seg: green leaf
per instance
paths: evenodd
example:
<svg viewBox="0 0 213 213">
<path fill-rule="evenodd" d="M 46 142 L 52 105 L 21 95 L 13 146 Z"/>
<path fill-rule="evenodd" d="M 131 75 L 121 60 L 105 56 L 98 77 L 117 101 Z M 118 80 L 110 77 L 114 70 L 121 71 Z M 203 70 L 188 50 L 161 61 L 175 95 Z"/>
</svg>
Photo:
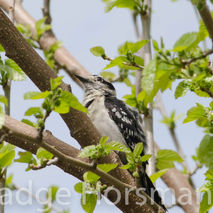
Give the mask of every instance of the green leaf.
<svg viewBox="0 0 213 213">
<path fill-rule="evenodd" d="M 90 157 L 96 153 L 96 146 L 94 145 L 89 145 L 91 146 L 87 146 L 82 149 L 79 155 L 79 157 L 84 158 Z"/>
<path fill-rule="evenodd" d="M 116 75 L 114 73 L 106 71 L 102 72 L 99 74 L 106 79 L 108 79 L 109 81 L 113 81 L 111 80 L 115 79 Z"/>
<path fill-rule="evenodd" d="M 43 99 L 47 97 L 50 93 L 50 91 L 47 91 L 43 92 L 28 92 L 24 94 L 24 99 L 26 100 L 30 99 L 34 100 L 39 99 Z"/>
<path fill-rule="evenodd" d="M 7 72 L 8 71 L 10 75 L 10 79 L 16 81 L 22 81 L 26 79 L 26 75 L 25 74 L 19 66 L 11 59 L 6 59 L 5 62 L 5 67 L 9 67 L 8 68 Z"/>
<path fill-rule="evenodd" d="M 200 162 L 206 166 L 207 167 L 211 169 L 213 169 L 213 137 L 209 135 L 205 135 L 200 144 L 198 149 L 197 150 L 197 156 Z"/>
<path fill-rule="evenodd" d="M 145 162 L 149 160 L 152 156 L 151 154 L 146 154 L 142 156 L 140 160 L 140 162 Z"/>
<path fill-rule="evenodd" d="M 213 187 L 209 187 L 209 190 L 204 193 L 202 197 L 202 200 L 201 200 L 199 213 L 207 213 L 213 206 L 213 195 L 212 197 L 213 191 Z"/>
<path fill-rule="evenodd" d="M 97 46 L 92 48 L 91 47 L 90 52 L 95 56 L 97 56 L 100 57 L 98 56 L 103 57 L 105 56 L 105 52 L 104 48 L 100 46 Z"/>
<path fill-rule="evenodd" d="M 45 23 L 46 17 L 43 18 L 37 21 L 36 22 L 35 26 L 37 34 L 38 39 L 40 39 L 41 35 L 46 31 L 51 29 L 51 25 L 46 25 Z"/>
<path fill-rule="evenodd" d="M 144 89 L 147 95 L 148 97 L 149 95 L 149 99 L 151 102 L 154 96 L 153 93 L 155 84 L 156 70 L 156 60 L 151 60 L 149 64 L 145 67 L 143 71 L 142 85 L 143 91 Z"/>
<path fill-rule="evenodd" d="M 80 182 L 76 184 L 75 184 L 74 188 L 76 192 L 82 194 L 84 190 L 83 189 L 85 183 L 84 182 Z"/>
<path fill-rule="evenodd" d="M 69 108 L 71 107 L 75 109 L 83 112 L 88 113 L 87 107 L 86 109 L 78 100 L 74 95 L 66 91 L 62 91 L 61 93 L 60 100 L 61 102 L 59 106 L 55 107 L 54 111 L 58 112 L 59 113 L 65 113 L 69 112 Z"/>
<path fill-rule="evenodd" d="M 158 51 L 159 49 L 159 48 L 158 44 L 156 40 L 152 40 L 154 49 L 156 50 L 154 51 Z"/>
<path fill-rule="evenodd" d="M 99 176 L 94 173 L 89 171 L 89 172 L 84 173 L 83 178 L 85 182 L 92 183 L 96 183 L 100 178 L 100 176 Z"/>
<path fill-rule="evenodd" d="M 150 176 L 151 181 L 154 182 L 168 171 L 168 169 L 165 169 L 161 170 L 155 173 Z"/>
<path fill-rule="evenodd" d="M 58 192 L 58 188 L 59 190 L 58 186 L 52 185 L 54 186 L 50 186 L 48 189 L 48 193 L 47 191 L 46 198 L 49 200 L 51 200 L 51 202 L 55 201 L 57 192 Z"/>
<path fill-rule="evenodd" d="M 195 32 L 190 32 L 192 33 L 187 33 L 181 36 L 180 38 L 175 44 L 173 48 L 174 53 L 175 52 L 179 52 L 193 47 L 197 46 L 200 41 L 204 39 L 200 37 L 199 33 Z"/>
<path fill-rule="evenodd" d="M 128 62 L 127 58 L 124 56 L 120 56 L 118 57 L 117 57 L 110 62 L 104 69 L 105 70 L 116 66 L 123 67 L 125 62 Z"/>
<path fill-rule="evenodd" d="M 101 137 L 101 138 L 99 142 L 102 146 L 106 143 L 109 138 L 108 136 L 105 136 Z"/>
<path fill-rule="evenodd" d="M 144 61 L 141 57 L 134 55 L 134 62 L 138 65 L 139 65 L 143 67 L 144 65 Z"/>
<path fill-rule="evenodd" d="M 131 152 L 129 148 L 128 148 L 124 145 L 119 142 L 111 141 L 113 142 L 110 142 L 105 145 L 106 147 L 106 149 L 111 150 L 124 152 L 128 153 Z"/>
<path fill-rule="evenodd" d="M 10 165 L 12 162 L 15 156 L 15 152 L 14 150 L 10 150 L 5 152 L 0 154 L 0 168 L 6 167 Z"/>
<path fill-rule="evenodd" d="M 49 49 L 50 52 L 54 54 L 56 50 L 60 48 L 62 46 L 62 42 L 58 41 L 54 42 L 56 43 L 53 43 Z"/>
<path fill-rule="evenodd" d="M 4 105 L 8 106 L 7 98 L 4 96 L 0 95 L 0 102 L 6 104 Z"/>
<path fill-rule="evenodd" d="M 198 103 L 197 102 L 197 106 L 196 107 L 192 107 L 192 108 L 188 110 L 187 115 L 188 116 L 184 119 L 183 123 L 187 123 L 198 119 L 204 117 L 208 116 L 206 115 L 206 111 L 204 106 Z"/>
<path fill-rule="evenodd" d="M 60 86 L 62 82 L 63 76 L 58 77 L 53 79 L 50 79 L 51 90 L 53 91 L 54 90 Z"/>
<path fill-rule="evenodd" d="M 130 168 L 132 166 L 129 164 L 127 164 L 118 168 L 122 169 L 126 169 L 126 170 Z"/>
<path fill-rule="evenodd" d="M 137 143 L 135 147 L 133 152 L 134 158 L 136 158 L 140 156 L 143 150 L 143 143 L 141 142 L 139 143 Z"/>
<path fill-rule="evenodd" d="M 139 41 L 134 43 L 135 42 L 126 42 L 122 45 L 120 46 L 118 50 L 119 52 L 119 54 L 123 55 L 127 55 L 127 53 L 131 52 L 132 54 L 136 53 L 144 46 L 150 41 L 147 40 L 143 40 Z"/>
<path fill-rule="evenodd" d="M 5 183 L 6 187 L 8 187 L 9 188 L 12 183 L 13 179 L 13 174 L 10 174 L 7 178 Z"/>
<path fill-rule="evenodd" d="M 5 51 L 2 45 L 0 43 L 0 52 L 5 52 Z"/>
<path fill-rule="evenodd" d="M 165 150 L 159 150 L 156 157 L 156 167 L 160 170 L 167 169 L 165 168 L 170 168 L 174 167 L 174 163 L 175 161 L 177 162 L 181 162 L 179 163 L 183 162 L 183 160 L 175 151 L 171 150 L 163 149 Z"/>
<path fill-rule="evenodd" d="M 112 170 L 116 168 L 118 166 L 117 162 L 116 164 L 98 164 L 97 167 L 98 168 L 103 171 L 107 173 Z"/>
<path fill-rule="evenodd" d="M 14 160 L 15 162 L 26 163 L 30 163 L 35 161 L 35 160 L 31 152 L 18 152 L 19 158 Z"/>
<path fill-rule="evenodd" d="M 37 150 L 36 155 L 38 159 L 48 160 L 52 159 L 53 155 L 53 154 L 41 147 Z"/>
<path fill-rule="evenodd" d="M 135 5 L 135 1 L 133 0 L 127 0 L 129 1 L 123 0 L 116 0 L 114 4 L 114 6 L 118 7 L 119 8 L 127 8 L 133 10 Z"/>
<path fill-rule="evenodd" d="M 37 128 L 39 126 L 35 123 L 30 121 L 31 120 L 26 119 L 22 119 L 21 122 L 22 122 L 33 127 Z"/>
<path fill-rule="evenodd" d="M 36 114 L 41 116 L 42 118 L 43 116 L 42 117 L 43 113 L 43 112 L 41 108 L 42 107 L 33 107 L 29 108 L 25 113 L 25 117 L 26 116 L 36 115 Z"/>
<path fill-rule="evenodd" d="M 185 80 L 181 82 L 180 82 L 177 87 L 175 91 L 175 97 L 176 99 L 185 95 L 190 88 L 190 84 L 191 85 L 189 81 Z"/>
<path fill-rule="evenodd" d="M 94 210 L 97 202 L 97 195 L 95 194 L 86 194 L 82 195 L 81 199 L 81 203 L 82 207 L 85 211 L 87 213 L 93 213 Z"/>
<path fill-rule="evenodd" d="M 7 145 L 2 146 L 0 150 L 0 153 L 5 153 L 11 151 L 15 149 L 15 146 L 10 144 L 5 144 Z"/>
</svg>

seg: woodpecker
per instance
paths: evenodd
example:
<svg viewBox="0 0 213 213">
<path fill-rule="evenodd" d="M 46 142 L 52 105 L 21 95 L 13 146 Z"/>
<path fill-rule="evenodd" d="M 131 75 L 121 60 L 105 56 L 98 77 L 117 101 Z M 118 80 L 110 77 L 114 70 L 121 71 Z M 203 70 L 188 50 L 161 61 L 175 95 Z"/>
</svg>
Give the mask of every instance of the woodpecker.
<svg viewBox="0 0 213 213">
<path fill-rule="evenodd" d="M 80 81 L 83 85 L 84 93 L 83 105 L 88 109 L 88 115 L 95 126 L 102 136 L 108 136 L 110 141 L 117 141 L 123 144 L 132 150 L 134 150 L 135 146 L 138 142 L 142 142 L 144 148 L 142 154 L 143 156 L 146 152 L 147 145 L 146 138 L 139 119 L 139 114 L 137 110 L 129 106 L 124 102 L 116 98 L 116 92 L 114 87 L 112 84 L 101 77 L 96 75 L 91 76 L 86 78 L 76 75 L 76 76 Z M 159 195 L 150 179 L 146 173 L 146 166 L 147 162 L 142 164 L 142 171 L 140 171 L 140 179 L 141 185 L 145 190 L 148 195 L 165 210 L 166 210 L 165 206 L 162 203 L 161 197 Z M 124 164 L 125 160 L 121 159 Z M 123 159 L 123 155 L 118 155 L 121 156 Z M 155 192 L 153 198 L 153 192 Z"/>
</svg>

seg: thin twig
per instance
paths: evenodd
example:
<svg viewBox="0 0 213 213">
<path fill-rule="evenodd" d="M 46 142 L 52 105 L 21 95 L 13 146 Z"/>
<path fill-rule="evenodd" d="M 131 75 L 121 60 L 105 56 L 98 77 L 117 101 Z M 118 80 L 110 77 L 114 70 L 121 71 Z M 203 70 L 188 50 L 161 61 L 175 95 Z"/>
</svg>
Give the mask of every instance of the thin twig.
<svg viewBox="0 0 213 213">
<path fill-rule="evenodd" d="M 200 56 L 192 58 L 188 60 L 184 60 L 181 62 L 185 65 L 183 66 L 189 65 L 194 62 L 196 61 L 204 58 L 211 54 L 213 54 L 213 49 L 211 49 L 207 51 Z"/>
<path fill-rule="evenodd" d="M 42 140 L 42 138 L 43 132 L 45 128 L 45 124 L 46 120 L 49 116 L 51 112 L 52 111 L 46 111 L 45 115 L 43 119 L 43 125 L 40 127 L 39 132 L 39 138 L 41 142 Z"/>
<path fill-rule="evenodd" d="M 190 172 L 188 174 L 190 177 L 194 175 L 194 173 L 195 175 L 197 171 L 201 168 L 202 168 L 202 165 L 200 164 L 196 164 L 196 167 Z"/>
<path fill-rule="evenodd" d="M 42 9 L 43 15 L 45 18 L 46 16 L 45 24 L 51 24 L 52 20 L 52 18 L 50 12 L 50 0 L 44 0 L 44 5 Z"/>
<path fill-rule="evenodd" d="M 184 168 L 188 171 L 189 169 L 186 161 L 186 157 L 182 149 L 179 141 L 176 134 L 175 129 L 169 128 L 168 127 L 171 136 L 173 140 L 175 146 L 178 153 L 183 159 L 184 160 L 183 163 L 182 162 Z M 168 117 L 166 110 L 161 97 L 159 93 L 157 95 L 157 106 L 163 118 L 164 117 Z"/>
<path fill-rule="evenodd" d="M 132 66 L 137 68 L 141 71 L 142 71 L 144 67 L 137 64 L 133 62 L 127 63 L 128 62 L 124 62 L 121 64 L 128 66 Z M 113 59 L 107 56 L 102 57 L 104 60 L 113 61 Z"/>
<path fill-rule="evenodd" d="M 45 168 L 45 167 L 53 165 L 57 163 L 58 162 L 58 158 L 57 157 L 53 157 L 55 158 L 48 160 L 45 162 L 43 162 L 43 165 L 38 165 L 30 164 L 30 168 L 33 170 L 39 170 Z"/>
</svg>

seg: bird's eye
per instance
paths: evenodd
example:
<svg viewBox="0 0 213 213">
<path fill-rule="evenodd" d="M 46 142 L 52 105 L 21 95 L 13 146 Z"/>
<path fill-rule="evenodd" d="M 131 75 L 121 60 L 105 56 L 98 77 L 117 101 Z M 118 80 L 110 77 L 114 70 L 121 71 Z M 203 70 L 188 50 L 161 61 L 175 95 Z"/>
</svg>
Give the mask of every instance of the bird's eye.
<svg viewBox="0 0 213 213">
<path fill-rule="evenodd" d="M 97 77 L 97 81 L 103 82 L 103 79 L 101 77 Z"/>
</svg>

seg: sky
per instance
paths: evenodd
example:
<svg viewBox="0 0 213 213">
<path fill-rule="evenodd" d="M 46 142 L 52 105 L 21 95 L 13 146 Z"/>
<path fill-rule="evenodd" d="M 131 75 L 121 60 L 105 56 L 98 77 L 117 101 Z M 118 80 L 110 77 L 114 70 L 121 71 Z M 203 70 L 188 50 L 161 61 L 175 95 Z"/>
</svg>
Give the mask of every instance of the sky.
<svg viewBox="0 0 213 213">
<path fill-rule="evenodd" d="M 113 58 L 117 55 L 117 47 L 126 41 L 136 41 L 136 38 L 131 17 L 131 13 L 125 9 L 114 9 L 109 13 L 104 13 L 104 3 L 100 0 L 80 0 L 76 1 L 72 0 L 51 0 L 51 8 L 53 29 L 57 37 L 70 52 L 91 74 L 99 74 L 107 63 L 105 61 L 92 55 L 89 50 L 93 46 L 103 46 L 109 56 Z M 192 6 L 189 1 L 181 0 L 174 2 L 170 0 L 153 0 L 152 33 L 152 38 L 158 41 L 163 37 L 166 48 L 171 48 L 177 39 L 184 33 L 198 30 L 198 23 Z M 72 197 L 66 201 L 70 203 L 63 208 L 71 208 L 70 212 L 74 212 L 83 213 L 80 203 L 80 197 L 73 189 L 74 184 L 80 181 L 65 173 L 57 167 L 52 166 L 39 171 L 33 171 L 25 172 L 26 165 L 16 163 L 8 169 L 8 174 L 14 173 L 14 182 L 20 187 L 28 187 L 31 180 L 34 193 L 39 188 L 54 185 L 69 188 Z M 162 95 L 167 112 L 170 113 L 175 110 L 177 114 L 183 114 L 182 120 L 178 121 L 176 132 L 186 156 L 191 169 L 195 166 L 191 157 L 195 152 L 195 150 L 204 135 L 201 129 L 197 127 L 194 123 L 182 124 L 186 111 L 197 102 L 207 105 L 209 101 L 199 97 L 189 92 L 185 97 L 175 100 L 174 93 L 177 83 L 175 83 L 171 91 L 169 90 Z M 28 91 L 36 91 L 37 89 L 29 79 L 24 82 L 15 82 L 12 86 L 12 92 L 11 115 L 20 121 L 24 116 L 24 112 L 31 106 L 38 106 L 39 102 L 34 102 L 23 100 L 23 94 Z M 53 113 L 47 120 L 46 128 L 51 131 L 55 136 L 76 147 L 80 148 L 77 142 L 71 138 L 68 129 L 65 125 L 60 117 L 55 113 Z M 162 118 L 156 110 L 154 113 L 154 135 L 155 139 L 161 148 L 174 149 L 174 145 L 167 129 L 160 121 Z M 36 19 L 42 18 L 41 8 L 42 6 L 42 0 L 24 0 L 23 4 L 27 11 Z M 32 206 L 10 205 L 6 206 L 6 213 L 28 212 L 37 213 L 40 206 L 34 202 Z M 96 208 L 95 213 L 108 213 L 106 212 L 117 213 L 121 212 L 117 208 L 102 201 Z M 79 87 L 62 72 L 61 75 L 65 75 L 64 80 L 72 86 L 73 93 L 82 101 L 83 93 Z M 120 99 L 126 94 L 131 92 L 125 85 L 115 84 L 118 96 Z M 196 174 L 193 179 L 197 188 L 204 182 L 203 169 Z M 172 213 L 179 213 L 183 212 L 180 208 L 176 207 L 168 211 Z M 166 187 L 159 179 L 156 186 Z M 63 206 L 58 205 L 62 209 Z"/>
</svg>

